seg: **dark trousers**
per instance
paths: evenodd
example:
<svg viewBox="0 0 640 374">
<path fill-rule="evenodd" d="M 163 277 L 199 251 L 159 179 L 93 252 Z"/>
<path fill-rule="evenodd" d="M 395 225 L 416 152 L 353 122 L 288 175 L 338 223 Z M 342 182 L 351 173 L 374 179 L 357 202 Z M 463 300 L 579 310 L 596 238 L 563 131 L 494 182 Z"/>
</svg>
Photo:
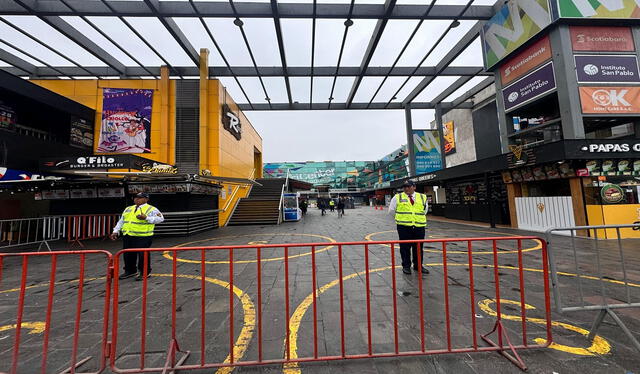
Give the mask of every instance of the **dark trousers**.
<svg viewBox="0 0 640 374">
<path fill-rule="evenodd" d="M 402 243 L 400 246 L 400 251 L 402 259 L 402 268 L 410 268 L 412 263 L 411 258 L 411 253 L 413 256 L 413 261 L 414 269 L 421 265 L 418 259 L 418 243 Z M 400 240 L 420 240 L 425 238 L 425 227 L 421 227 L 397 225 L 397 229 Z M 421 260 L 425 259 L 423 253 L 421 253 Z M 422 249 L 423 244 L 419 243 Z"/>
<path fill-rule="evenodd" d="M 144 265 L 144 252 L 123 252 L 124 268 L 125 273 L 134 273 L 139 272 L 143 273 Z M 152 240 L 153 236 L 140 237 L 124 235 L 123 238 L 123 249 L 132 248 L 147 248 L 151 247 Z M 150 252 L 146 252 L 148 257 L 147 270 L 149 274 L 151 271 L 151 263 Z"/>
</svg>

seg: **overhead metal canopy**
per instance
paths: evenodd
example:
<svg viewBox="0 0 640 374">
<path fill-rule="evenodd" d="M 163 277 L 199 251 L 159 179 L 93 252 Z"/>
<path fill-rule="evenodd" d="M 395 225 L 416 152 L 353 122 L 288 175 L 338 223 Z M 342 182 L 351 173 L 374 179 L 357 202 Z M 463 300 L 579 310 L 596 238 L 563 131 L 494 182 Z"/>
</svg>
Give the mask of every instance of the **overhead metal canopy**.
<svg viewBox="0 0 640 374">
<path fill-rule="evenodd" d="M 199 50 L 204 40 L 220 58 L 209 69 L 209 76 L 233 80 L 241 93 L 236 99 L 243 110 L 289 110 L 402 109 L 411 104 L 411 109 L 433 109 L 437 106 L 445 111 L 472 105 L 468 101 L 478 92 L 493 83 L 493 74 L 483 70 L 481 54 L 474 59 L 473 67 L 453 63 L 460 55 L 479 42 L 479 33 L 485 21 L 492 16 L 503 0 L 422 0 L 423 4 L 408 4 L 401 0 L 335 0 L 342 3 L 319 3 L 315 0 L 293 2 L 270 0 L 265 2 L 188 0 L 175 1 L 153 0 L 0 0 L 0 25 L 15 34 L 13 39 L 0 33 L 0 68 L 15 75 L 38 79 L 129 78 L 157 78 L 160 74 L 160 65 L 168 65 L 172 76 L 179 78 L 199 77 Z M 277 55 L 278 67 L 261 64 L 256 52 L 256 44 L 244 23 L 254 19 L 271 19 L 273 29 L 264 31 L 275 33 L 273 51 Z M 334 47 L 340 51 L 334 64 L 317 66 L 318 45 L 325 36 L 318 33 L 318 21 L 341 20 L 342 38 Z M 287 37 L 283 23 L 291 20 L 308 20 L 311 31 L 309 47 L 311 53 L 305 66 L 291 63 L 291 56 L 300 53 L 308 54 L 308 50 L 287 48 Z M 389 66 L 376 66 L 375 57 L 392 23 L 405 22 L 411 35 L 393 42 L 402 47 Z M 94 63 L 82 63 L 66 55 L 62 45 L 54 45 L 35 33 L 33 29 L 20 23 L 18 19 L 36 20 L 80 50 L 85 51 Z M 210 23 L 229 18 L 240 32 L 239 44 L 249 57 L 242 65 L 231 64 L 228 47 L 221 42 L 225 32 Z M 354 46 L 347 43 L 355 23 L 375 21 L 365 48 L 358 64 L 346 62 L 347 56 Z M 100 20 L 115 19 L 141 47 L 148 49 L 150 57 L 161 63 L 153 65 L 145 62 L 138 51 L 118 40 L 111 30 L 99 26 Z M 165 50 L 136 24 L 142 19 L 146 22 L 156 22 L 183 59 L 179 65 Z M 425 32 L 438 36 L 431 45 L 424 45 L 411 67 L 403 60 Z M 322 100 L 314 100 L 314 81 L 331 78 L 330 94 Z M 26 38 L 54 57 L 47 58 L 32 48 L 24 48 L 17 41 Z M 303 95 L 297 94 L 294 79 L 309 78 L 309 90 Z M 275 96 L 267 80 L 281 78 L 284 92 Z M 462 22 L 472 23 L 461 37 L 451 38 Z M 192 21 L 203 31 L 200 36 L 185 28 L 185 23 Z M 250 91 L 245 79 L 257 79 Z M 348 88 L 340 87 L 341 79 L 349 79 Z M 431 26 L 431 22 L 446 22 L 448 26 Z M 437 81 L 449 76 L 453 80 L 447 84 Z M 424 95 L 437 85 L 440 91 Z M 401 84 L 390 87 L 391 80 Z"/>
</svg>

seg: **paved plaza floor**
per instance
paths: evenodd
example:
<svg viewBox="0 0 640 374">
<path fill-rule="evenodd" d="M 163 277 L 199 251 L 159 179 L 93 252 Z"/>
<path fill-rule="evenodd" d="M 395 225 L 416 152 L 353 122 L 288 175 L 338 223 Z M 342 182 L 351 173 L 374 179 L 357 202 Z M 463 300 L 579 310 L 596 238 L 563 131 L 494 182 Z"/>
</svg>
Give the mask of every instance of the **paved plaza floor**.
<svg viewBox="0 0 640 374">
<path fill-rule="evenodd" d="M 478 348 L 488 346 L 479 336 L 491 332 L 497 317 L 495 267 L 491 241 L 447 243 L 445 262 L 441 243 L 426 244 L 424 262 L 430 271 L 419 283 L 418 274 L 404 275 L 400 267 L 392 268 L 391 246 L 378 244 L 336 246 L 334 242 L 397 240 L 393 219 L 383 211 L 366 207 L 348 211 L 341 219 L 334 213 L 323 216 L 313 208 L 302 221 L 274 226 L 227 227 L 187 237 L 157 238 L 153 247 L 191 247 L 196 249 L 152 253 L 152 275 L 146 284 L 130 279 L 119 281 L 117 301 L 117 340 L 109 333 L 118 369 L 140 368 L 144 343 L 144 367 L 163 366 L 172 331 L 171 316 L 175 313 L 177 339 L 181 349 L 191 352 L 185 364 L 218 363 L 228 360 L 232 343 L 234 361 L 272 360 L 290 357 L 338 356 L 345 355 L 368 354 L 370 339 L 372 353 L 393 353 L 397 346 L 398 352 L 442 350 L 474 347 L 474 324 Z M 48 373 L 62 372 L 73 354 L 73 339 L 78 339 L 77 359 L 92 358 L 79 369 L 84 372 L 95 370 L 99 364 L 104 316 L 106 256 L 102 254 L 85 254 L 83 282 L 78 282 L 81 256 L 57 256 L 53 292 L 50 287 L 52 256 L 28 257 L 19 373 L 39 373 L 43 355 L 43 341 L 48 340 Z M 597 312 L 552 313 L 553 346 L 519 351 L 530 373 L 640 373 L 640 353 L 634 350 L 620 328 L 607 318 L 592 342 L 585 338 Z M 626 265 L 623 272 L 616 241 L 598 242 L 604 283 L 597 278 L 593 239 L 577 239 L 578 262 L 573 261 L 570 238 L 556 237 L 552 242 L 561 273 L 558 284 L 564 306 L 600 303 L 603 287 L 609 303 L 640 301 L 640 240 L 624 240 L 622 244 Z M 523 239 L 521 283 L 517 240 L 499 240 L 497 262 L 504 329 L 514 345 L 523 344 L 524 330 L 528 345 L 543 344 L 546 334 L 544 317 L 545 303 L 541 243 Z M 517 373 L 521 370 L 494 351 L 386 358 L 327 361 L 310 363 L 222 368 L 216 372 L 355 373 Z M 21 272 L 25 267 L 20 256 L 4 259 L 0 284 L 0 372 L 7 371 L 11 363 L 20 291 Z M 495 237 L 511 238 L 518 235 L 541 235 L 502 228 L 494 228 L 434 220 L 429 222 L 429 239 Z M 231 286 L 229 249 L 201 251 L 201 246 L 231 246 L 315 242 L 313 246 L 288 248 L 289 262 L 285 264 L 283 247 L 262 249 L 259 267 L 256 249 L 233 249 L 233 282 Z M 640 309 L 624 309 L 617 313 L 635 335 L 640 337 Z M 84 246 L 116 252 L 121 242 L 88 241 Z M 176 305 L 172 308 L 172 276 L 174 263 L 176 268 Z M 422 290 L 423 330 L 420 321 L 420 286 Z M 394 246 L 396 267 L 401 263 L 398 248 Z M 44 330 L 49 308 L 51 332 Z M 525 322 L 521 319 L 521 303 L 526 304 Z M 53 243 L 56 250 L 69 248 L 60 243 Z M 215 369 L 190 371 L 198 373 L 214 373 Z M 48 307 L 47 297 L 52 292 L 54 302 Z M 475 286 L 469 285 L 472 268 Z M 317 271 L 314 285 L 312 263 Z M 258 296 L 258 268 L 261 292 Z"/>
</svg>

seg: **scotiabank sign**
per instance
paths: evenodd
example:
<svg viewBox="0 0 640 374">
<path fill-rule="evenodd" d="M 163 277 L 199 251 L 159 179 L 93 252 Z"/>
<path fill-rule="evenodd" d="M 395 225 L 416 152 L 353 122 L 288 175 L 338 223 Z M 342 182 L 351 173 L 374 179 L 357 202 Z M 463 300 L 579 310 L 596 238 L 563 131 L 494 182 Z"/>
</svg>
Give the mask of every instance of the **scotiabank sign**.
<svg viewBox="0 0 640 374">
<path fill-rule="evenodd" d="M 576 26 L 570 26 L 570 32 L 573 50 L 576 51 L 630 52 L 635 50 L 633 36 L 630 28 L 626 27 L 598 27 Z"/>
<path fill-rule="evenodd" d="M 579 87 L 582 108 L 582 112 L 586 114 L 636 114 L 640 113 L 640 87 Z"/>
<path fill-rule="evenodd" d="M 548 36 L 545 37 L 536 42 L 508 61 L 500 67 L 500 71 L 501 81 L 503 86 L 521 77 L 534 68 L 544 62 L 551 59 L 551 44 Z"/>
</svg>

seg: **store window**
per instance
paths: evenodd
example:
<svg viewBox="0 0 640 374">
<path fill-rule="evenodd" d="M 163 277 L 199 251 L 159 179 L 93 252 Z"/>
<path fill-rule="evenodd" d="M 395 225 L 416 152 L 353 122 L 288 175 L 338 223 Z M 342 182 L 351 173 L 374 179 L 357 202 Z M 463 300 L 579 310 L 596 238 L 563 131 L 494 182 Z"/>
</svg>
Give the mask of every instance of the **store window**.
<svg viewBox="0 0 640 374">
<path fill-rule="evenodd" d="M 523 184 L 522 189 L 523 197 L 538 197 L 561 196 L 570 196 L 571 192 L 570 188 L 569 181 L 565 179 L 557 179 L 555 180 L 551 180 L 535 182 L 531 182 Z"/>
<path fill-rule="evenodd" d="M 635 129 L 636 127 L 636 122 L 623 118 L 585 118 L 584 122 L 585 124 L 585 135 L 587 139 L 618 139 L 633 138 L 637 137 Z"/>
<path fill-rule="evenodd" d="M 586 205 L 601 205 L 624 204 L 640 204 L 640 181 L 632 177 L 623 176 L 617 177 L 595 178 L 583 178 L 583 186 Z M 613 185 L 613 187 L 608 189 L 605 187 Z"/>
</svg>

